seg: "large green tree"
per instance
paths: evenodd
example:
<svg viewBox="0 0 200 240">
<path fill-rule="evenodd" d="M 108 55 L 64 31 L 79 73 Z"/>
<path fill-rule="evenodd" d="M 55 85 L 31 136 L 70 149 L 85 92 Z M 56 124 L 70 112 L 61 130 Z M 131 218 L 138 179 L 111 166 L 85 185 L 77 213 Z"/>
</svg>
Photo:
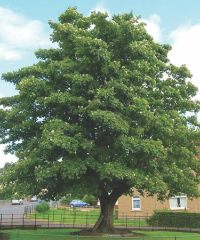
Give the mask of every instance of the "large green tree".
<svg viewBox="0 0 200 240">
<path fill-rule="evenodd" d="M 200 139 L 199 126 L 195 114 L 200 110 L 200 103 L 191 99 L 196 95 L 197 89 L 188 79 L 192 77 L 185 65 L 177 67 L 170 63 L 167 56 L 171 46 L 155 43 L 145 29 L 144 24 L 138 21 L 139 17 L 135 17 L 132 13 L 120 15 L 115 15 L 109 20 L 107 14 L 92 12 L 89 17 L 84 17 L 74 8 L 68 8 L 59 18 L 59 22 L 49 22 L 53 32 L 51 40 L 60 46 L 56 49 L 41 49 L 36 52 L 36 56 L 40 61 L 35 65 L 23 68 L 15 72 L 3 74 L 2 79 L 8 82 L 14 83 L 19 91 L 18 95 L 1 99 L 0 104 L 5 107 L 0 112 L 1 143 L 8 144 L 6 152 L 15 153 L 19 160 L 4 177 L 4 191 L 11 185 L 15 192 L 36 195 L 43 189 L 47 189 L 44 196 L 48 199 L 58 198 L 68 193 L 77 192 L 98 195 L 101 203 L 101 213 L 104 217 L 98 229 L 105 228 L 109 231 L 114 231 L 113 224 L 113 209 L 116 201 L 123 194 L 131 194 L 133 186 L 141 193 L 157 194 L 159 200 L 184 192 L 190 197 L 199 197 L 198 189 L 200 168 L 200 164 L 195 157 L 198 153 L 196 145 Z M 188 111 L 194 114 L 191 118 L 184 115 Z"/>
</svg>

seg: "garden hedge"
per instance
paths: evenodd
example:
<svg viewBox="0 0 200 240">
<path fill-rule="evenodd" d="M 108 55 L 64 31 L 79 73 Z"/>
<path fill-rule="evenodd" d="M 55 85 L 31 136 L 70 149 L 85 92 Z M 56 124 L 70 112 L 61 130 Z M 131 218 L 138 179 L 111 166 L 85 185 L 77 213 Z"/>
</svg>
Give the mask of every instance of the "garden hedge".
<svg viewBox="0 0 200 240">
<path fill-rule="evenodd" d="M 164 227 L 162 226 L 171 227 L 181 227 L 196 228 L 200 228 L 200 213 L 182 212 L 164 211 L 155 211 L 153 215 L 147 219 L 147 223 L 152 226 L 157 226 Z"/>
</svg>

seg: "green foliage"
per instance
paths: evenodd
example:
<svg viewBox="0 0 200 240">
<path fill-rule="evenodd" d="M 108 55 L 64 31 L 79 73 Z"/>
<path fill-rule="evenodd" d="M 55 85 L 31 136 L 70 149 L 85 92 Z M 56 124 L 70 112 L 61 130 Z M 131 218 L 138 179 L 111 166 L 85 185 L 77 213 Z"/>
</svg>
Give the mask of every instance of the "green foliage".
<svg viewBox="0 0 200 240">
<path fill-rule="evenodd" d="M 0 175 L 2 175 L 6 174 L 6 171 L 9 171 L 14 165 L 14 163 L 11 163 L 7 162 L 5 163 L 3 168 L 0 168 Z"/>
<path fill-rule="evenodd" d="M 82 200 L 84 202 L 88 203 L 92 206 L 93 206 L 97 205 L 97 201 L 95 197 L 92 195 L 90 195 L 86 194 Z"/>
<path fill-rule="evenodd" d="M 44 213 L 48 211 L 49 211 L 50 207 L 48 203 L 42 203 L 38 205 L 35 207 L 35 210 L 40 213 Z"/>
<path fill-rule="evenodd" d="M 200 215 L 199 213 L 181 212 L 175 212 L 167 210 L 165 211 L 155 211 L 153 215 L 148 219 L 147 218 L 147 223 L 152 226 L 156 226 L 163 227 L 163 226 L 170 227 L 176 227 L 199 228 L 200 226 Z"/>
<path fill-rule="evenodd" d="M 92 12 L 90 16 L 85 17 L 74 8 L 69 7 L 59 18 L 59 22 L 49 21 L 50 26 L 53 30 L 51 40 L 58 43 L 59 49 L 40 49 L 35 53 L 40 62 L 32 66 L 23 68 L 15 72 L 3 74 L 2 80 L 13 83 L 19 91 L 18 95 L 12 97 L 0 98 L 0 104 L 6 108 L 0 110 L 0 144 L 7 144 L 6 152 L 15 153 L 19 160 L 4 176 L 1 191 L 6 191 L 11 188 L 20 194 L 38 195 L 42 189 L 48 189 L 43 196 L 47 199 L 59 199 L 67 193 L 76 194 L 92 194 L 99 197 L 102 205 L 112 206 L 122 194 L 131 194 L 133 186 L 141 193 L 157 194 L 159 201 L 184 192 L 189 197 L 199 197 L 199 191 L 197 186 L 200 182 L 200 163 L 195 157 L 198 153 L 196 145 L 200 140 L 199 124 L 196 115 L 200 108 L 200 102 L 192 100 L 198 90 L 189 80 L 192 76 L 185 65 L 178 67 L 170 63 L 167 56 L 172 46 L 155 43 L 145 29 L 144 25 L 132 13 L 115 15 L 111 19 L 107 19 L 107 14 Z M 185 115 L 189 110 L 193 116 L 189 118 Z"/>
<path fill-rule="evenodd" d="M 76 192 L 72 194 L 68 194 L 63 198 L 61 199 L 61 203 L 64 205 L 69 205 L 70 202 L 75 199 L 82 199 L 84 195 L 85 194 L 83 194 L 79 192 L 80 193 Z"/>
<path fill-rule="evenodd" d="M 62 206 L 63 205 L 69 205 L 69 204 L 74 198 L 70 195 L 66 196 L 65 198 L 61 199 Z"/>
</svg>

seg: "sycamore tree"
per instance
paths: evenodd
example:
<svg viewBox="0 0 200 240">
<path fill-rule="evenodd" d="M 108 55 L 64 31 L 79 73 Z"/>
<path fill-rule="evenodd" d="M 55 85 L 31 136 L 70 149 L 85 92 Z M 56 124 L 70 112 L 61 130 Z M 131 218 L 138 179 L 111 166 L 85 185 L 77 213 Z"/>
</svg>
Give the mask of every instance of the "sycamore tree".
<svg viewBox="0 0 200 240">
<path fill-rule="evenodd" d="M 17 96 L 1 98 L 0 103 L 3 107 L 0 111 L 0 135 L 2 144 L 7 144 L 6 153 L 15 153 L 19 160 L 3 177 L 2 191 L 12 188 L 16 193 L 37 195 L 44 188 L 43 197 L 47 199 L 55 199 L 70 193 L 92 194 L 100 198 L 102 220 L 98 228 L 114 232 L 113 221 L 113 209 L 116 201 L 123 194 L 132 194 L 133 188 L 137 189 L 141 194 L 147 193 L 149 195 L 157 194 L 159 201 L 184 192 L 190 197 L 199 197 L 198 185 L 199 181 L 200 165 L 195 157 L 198 153 L 196 146 L 200 139 L 199 126 L 196 115 L 200 108 L 200 102 L 192 100 L 198 90 L 189 80 L 192 76 L 186 66 L 177 67 L 170 63 L 167 56 L 172 46 L 156 43 L 146 30 L 143 23 L 131 13 L 120 15 L 115 15 L 109 20 L 107 14 L 92 12 L 90 16 L 85 17 L 74 8 L 69 7 L 64 13 L 60 15 L 58 23 L 50 21 L 50 26 L 53 30 L 51 37 L 52 42 L 56 42 L 60 46 L 56 49 L 39 49 L 35 54 L 39 60 L 37 64 L 29 67 L 25 67 L 15 72 L 3 74 L 1 79 L 14 84 L 19 92 Z M 191 113 L 189 118 L 186 114 L 187 110 Z"/>
</svg>

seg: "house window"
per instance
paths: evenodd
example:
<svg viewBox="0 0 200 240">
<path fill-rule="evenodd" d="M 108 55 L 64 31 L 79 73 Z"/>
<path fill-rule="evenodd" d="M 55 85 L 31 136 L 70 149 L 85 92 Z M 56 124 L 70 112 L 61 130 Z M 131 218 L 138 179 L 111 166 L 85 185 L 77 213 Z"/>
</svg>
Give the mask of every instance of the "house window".
<svg viewBox="0 0 200 240">
<path fill-rule="evenodd" d="M 140 200 L 140 196 L 133 196 L 133 208 L 132 206 L 133 210 L 140 210 L 141 208 Z"/>
<path fill-rule="evenodd" d="M 183 209 L 187 208 L 187 196 L 185 194 L 181 194 L 183 195 L 177 196 L 170 198 L 170 209 Z"/>
</svg>

